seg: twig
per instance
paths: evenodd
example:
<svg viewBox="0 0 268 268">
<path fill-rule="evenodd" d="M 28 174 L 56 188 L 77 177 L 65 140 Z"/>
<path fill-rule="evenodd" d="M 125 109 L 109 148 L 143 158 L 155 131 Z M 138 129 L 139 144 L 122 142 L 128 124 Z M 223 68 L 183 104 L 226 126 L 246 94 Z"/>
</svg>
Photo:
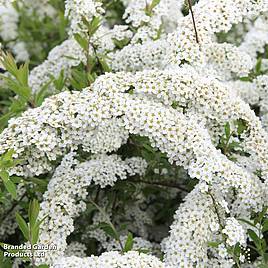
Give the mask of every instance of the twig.
<svg viewBox="0 0 268 268">
<path fill-rule="evenodd" d="M 212 193 L 209 191 L 208 194 L 210 196 L 212 200 L 213 205 L 215 210 L 215 212 L 217 216 L 221 230 L 225 229 L 224 228 L 223 224 L 221 223 L 221 219 L 219 209 L 218 211 L 217 203 Z"/>
<path fill-rule="evenodd" d="M 133 179 L 135 180 L 131 180 L 132 182 L 143 183 L 153 185 L 163 186 L 167 187 L 174 188 L 181 190 L 188 193 L 189 191 L 189 190 L 176 183 L 172 182 L 153 181 L 148 181 L 140 179 L 138 180 Z"/>
<path fill-rule="evenodd" d="M 103 68 L 99 58 L 97 54 L 97 51 L 94 45 L 92 43 L 92 49 L 93 47 L 94 54 L 96 58 L 97 62 L 99 65 L 102 73 L 106 73 L 105 72 Z"/>
<path fill-rule="evenodd" d="M 199 43 L 199 41 L 197 29 L 194 15 L 192 8 L 191 0 L 187 0 L 188 2 L 189 8 L 191 15 L 193 23 L 195 34 L 196 42 Z"/>
</svg>

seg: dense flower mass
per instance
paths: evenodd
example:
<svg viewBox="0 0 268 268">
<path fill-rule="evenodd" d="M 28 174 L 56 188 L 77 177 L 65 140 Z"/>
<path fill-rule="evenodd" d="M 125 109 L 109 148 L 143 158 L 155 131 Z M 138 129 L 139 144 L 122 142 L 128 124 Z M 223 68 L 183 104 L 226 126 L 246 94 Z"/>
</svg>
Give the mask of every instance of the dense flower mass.
<svg viewBox="0 0 268 268">
<path fill-rule="evenodd" d="M 75 267 L 98 268 L 227 268 L 267 266 L 268 180 L 268 52 L 268 2 L 264 0 L 203 0 L 195 1 L 161 0 L 132 0 L 110 1 L 103 0 L 49 1 L 0 1 L 0 35 L 3 51 L 1 55 L 2 68 L 1 83 L 5 93 L 0 93 L 0 101 L 7 106 L 1 107 L 0 159 L 1 201 L 4 205 L 0 212 L 1 237 L 5 242 L 25 246 L 36 244 L 56 247 L 41 254 L 43 249 L 36 249 L 37 254 L 28 259 L 13 258 L 5 259 L 14 268 L 44 265 L 54 268 L 70 268 Z M 20 228 L 22 235 L 15 243 L 13 235 L 19 233 Z M 37 32 L 43 24 L 44 31 Z"/>
<path fill-rule="evenodd" d="M 103 254 L 99 257 L 95 257 L 83 258 L 84 259 L 73 257 L 69 257 L 60 259 L 51 267 L 58 268 L 73 268 L 79 266 L 84 267 L 101 268 L 99 267 L 116 268 L 121 268 L 125 267 L 134 268 L 164 268 L 165 266 L 160 260 L 153 256 L 148 255 L 143 253 L 139 253 L 134 251 L 129 252 L 123 255 L 115 251 L 111 251 Z"/>
<path fill-rule="evenodd" d="M 48 190 L 44 195 L 44 200 L 41 204 L 41 218 L 46 215 L 50 215 L 41 230 L 40 237 L 40 243 L 49 244 L 55 244 L 57 247 L 57 251 L 53 251 L 49 254 L 46 254 L 46 259 L 40 262 L 51 263 L 56 256 L 61 256 L 66 247 L 66 238 L 73 230 L 73 217 L 77 216 L 81 212 L 85 210 L 85 204 L 82 200 L 86 197 L 87 193 L 86 188 L 93 182 L 103 188 L 108 185 L 113 186 L 116 180 L 120 179 L 123 180 L 127 178 L 127 175 L 132 176 L 136 174 L 144 174 L 146 167 L 146 162 L 138 158 L 131 158 L 123 161 L 116 155 L 107 156 L 103 155 L 96 156 L 91 160 L 81 163 L 76 160 L 74 153 L 69 153 L 64 158 L 61 164 L 55 172 L 48 186 Z M 59 197 L 57 193 L 62 193 Z"/>
<path fill-rule="evenodd" d="M 83 31 L 83 18 L 90 21 L 94 16 L 97 16 L 103 13 L 104 11 L 101 6 L 101 2 L 97 0 L 78 0 L 76 1 L 66 0 L 65 11 L 65 16 L 67 16 L 71 18 L 70 32 L 71 34 L 78 33 L 82 31 Z"/>
</svg>

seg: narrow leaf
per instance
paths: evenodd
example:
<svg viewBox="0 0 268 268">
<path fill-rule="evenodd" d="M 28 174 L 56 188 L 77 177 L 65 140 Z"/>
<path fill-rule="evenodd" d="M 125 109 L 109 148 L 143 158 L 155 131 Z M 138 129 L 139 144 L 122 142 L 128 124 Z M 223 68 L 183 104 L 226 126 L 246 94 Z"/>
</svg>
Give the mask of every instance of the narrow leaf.
<svg viewBox="0 0 268 268">
<path fill-rule="evenodd" d="M 88 42 L 85 38 L 80 35 L 76 33 L 75 35 L 74 33 L 74 37 L 78 44 L 86 51 L 88 50 Z"/>
<path fill-rule="evenodd" d="M 160 2 L 160 0 L 153 0 L 151 4 L 151 10 L 153 10 Z"/>
<path fill-rule="evenodd" d="M 17 199 L 16 187 L 14 183 L 10 180 L 9 175 L 7 171 L 1 171 L 0 173 L 0 177 L 2 178 L 4 185 L 8 192 L 11 194 L 12 198 Z"/>
<path fill-rule="evenodd" d="M 19 227 L 23 234 L 26 239 L 29 240 L 29 231 L 28 226 L 25 221 L 21 216 L 20 214 L 16 212 L 16 220 L 19 226 Z"/>
<path fill-rule="evenodd" d="M 260 245 L 260 240 L 258 236 L 253 230 L 249 229 L 248 228 L 248 233 L 250 238 L 252 239 L 255 244 L 258 249 Z"/>
<path fill-rule="evenodd" d="M 103 223 L 105 222 L 101 223 L 97 226 L 100 228 L 108 235 L 117 240 L 118 240 L 118 235 L 111 226 L 107 223 Z"/>
<path fill-rule="evenodd" d="M 230 137 L 230 125 L 228 121 L 225 126 L 225 134 L 227 138 Z"/>
<path fill-rule="evenodd" d="M 31 228 L 33 228 L 35 224 L 39 213 L 40 207 L 40 206 L 37 200 L 35 198 L 34 200 L 30 202 L 28 213 L 29 217 L 29 220 Z"/>
<path fill-rule="evenodd" d="M 129 233 L 127 237 L 127 238 L 124 248 L 124 252 L 128 252 L 128 251 L 132 250 L 134 242 L 132 233 Z"/>
</svg>

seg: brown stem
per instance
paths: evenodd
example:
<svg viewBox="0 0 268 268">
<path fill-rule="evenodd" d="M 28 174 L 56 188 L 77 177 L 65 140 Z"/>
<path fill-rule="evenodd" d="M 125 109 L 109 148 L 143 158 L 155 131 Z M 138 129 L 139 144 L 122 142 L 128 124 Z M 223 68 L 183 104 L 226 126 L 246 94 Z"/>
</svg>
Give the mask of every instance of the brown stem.
<svg viewBox="0 0 268 268">
<path fill-rule="evenodd" d="M 36 108 L 36 106 L 34 100 L 29 100 L 28 103 L 29 107 L 32 108 Z"/>
<path fill-rule="evenodd" d="M 97 52 L 96 48 L 92 43 L 92 46 L 94 53 L 95 56 L 98 64 L 100 67 L 102 73 L 105 73 L 105 71 L 104 71 L 99 58 Z"/>
<path fill-rule="evenodd" d="M 167 187 L 174 188 L 181 190 L 188 193 L 189 191 L 189 190 L 176 183 L 172 182 L 156 181 L 148 181 L 140 179 L 134 180 L 136 179 L 130 181 L 133 181 L 131 182 L 143 183 L 153 185 L 163 186 Z"/>
<path fill-rule="evenodd" d="M 89 53 L 87 50 L 86 55 L 87 53 L 86 57 L 87 59 L 86 66 L 86 70 L 87 74 L 91 72 L 91 68 L 89 58 Z"/>
<path fill-rule="evenodd" d="M 191 15 L 193 23 L 195 34 L 196 42 L 199 43 L 199 41 L 197 29 L 194 15 L 193 11 L 192 6 L 191 0 L 187 0 L 188 2 L 189 8 Z"/>
<path fill-rule="evenodd" d="M 212 193 L 209 191 L 208 193 L 212 200 L 215 211 L 216 214 L 219 222 L 219 224 L 221 228 L 222 231 L 224 227 L 223 224 L 222 226 L 220 214 L 217 206 L 217 203 Z"/>
</svg>

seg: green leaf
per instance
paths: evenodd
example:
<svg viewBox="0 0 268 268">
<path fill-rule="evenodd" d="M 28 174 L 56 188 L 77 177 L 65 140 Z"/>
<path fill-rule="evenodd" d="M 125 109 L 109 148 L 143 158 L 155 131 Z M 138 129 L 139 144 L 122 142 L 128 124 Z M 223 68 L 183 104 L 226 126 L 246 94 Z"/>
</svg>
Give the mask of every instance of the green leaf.
<svg viewBox="0 0 268 268">
<path fill-rule="evenodd" d="M 28 84 L 29 68 L 28 63 L 23 64 L 18 68 L 16 63 L 12 55 L 8 53 L 9 54 L 4 54 L 3 58 L 2 63 L 5 68 L 15 79 L 15 81 L 12 77 L 4 76 L 6 75 L 1 75 L 1 76 L 7 83 L 8 87 L 18 95 L 26 99 L 28 101 L 31 95 L 31 90 Z"/>
<path fill-rule="evenodd" d="M 39 238 L 40 225 L 41 225 L 48 216 L 49 215 L 45 216 L 42 220 L 37 220 L 37 221 L 33 227 L 31 225 L 31 242 L 32 244 L 36 244 Z"/>
<path fill-rule="evenodd" d="M 268 263 L 268 253 L 264 253 L 264 255 L 263 255 L 265 263 Z"/>
<path fill-rule="evenodd" d="M 225 134 L 228 139 L 230 136 L 231 131 L 230 130 L 230 125 L 228 121 L 225 125 Z"/>
<path fill-rule="evenodd" d="M 239 142 L 233 141 L 230 143 L 229 142 L 228 149 L 231 150 L 235 149 L 239 149 L 243 148 L 241 144 Z"/>
<path fill-rule="evenodd" d="M 7 263 L 7 260 L 4 256 L 3 251 L 0 251 L 0 267 L 3 268 L 12 268 L 12 265 L 10 259 L 9 261 L 8 259 L 9 263 Z"/>
<path fill-rule="evenodd" d="M 0 75 L 7 83 L 7 85 L 14 93 L 28 101 L 29 100 L 31 95 L 31 91 L 30 87 L 26 86 L 27 85 L 22 85 L 12 78 L 11 77 L 7 77 L 2 75 Z"/>
<path fill-rule="evenodd" d="M 128 252 L 128 251 L 132 250 L 134 242 L 132 233 L 129 232 L 127 238 L 124 248 L 124 252 Z"/>
<path fill-rule="evenodd" d="M 11 194 L 12 198 L 16 200 L 17 198 L 16 186 L 15 185 L 11 180 L 6 181 L 8 182 L 4 182 L 5 187 L 10 194 Z"/>
<path fill-rule="evenodd" d="M 155 7 L 160 3 L 160 0 L 152 0 L 151 4 L 146 4 L 145 10 L 145 14 L 148 16 L 152 16 L 152 12 Z"/>
<path fill-rule="evenodd" d="M 236 120 L 235 123 L 237 126 L 237 134 L 240 135 L 245 131 L 246 131 L 248 127 L 247 128 L 247 124 L 244 120 L 240 119 L 238 120 Z"/>
<path fill-rule="evenodd" d="M 96 73 L 91 74 L 89 73 L 88 72 L 87 77 L 87 78 L 90 83 L 93 83 L 95 80 L 97 76 Z"/>
<path fill-rule="evenodd" d="M 150 6 L 151 10 L 153 10 L 160 2 L 160 0 L 153 0 Z"/>
<path fill-rule="evenodd" d="M 104 57 L 100 57 L 99 60 L 99 61 L 104 72 L 110 72 L 111 70 Z"/>
<path fill-rule="evenodd" d="M 35 199 L 30 202 L 28 213 L 29 219 L 29 220 L 31 228 L 33 228 L 35 226 L 38 215 L 40 210 L 40 206 L 37 200 Z"/>
<path fill-rule="evenodd" d="M 266 241 L 263 237 L 263 239 L 261 239 L 261 245 L 263 252 L 265 252 L 267 247 Z"/>
<path fill-rule="evenodd" d="M 19 227 L 23 234 L 26 239 L 29 240 L 29 230 L 28 226 L 25 221 L 21 216 L 20 214 L 16 212 L 16 220 L 19 226 Z"/>
<path fill-rule="evenodd" d="M 149 161 L 153 160 L 154 156 L 153 154 L 148 152 L 149 151 L 143 150 L 141 152 L 142 157 L 148 162 L 151 162 Z"/>
<path fill-rule="evenodd" d="M 255 227 L 255 225 L 249 221 L 248 221 L 244 219 L 238 219 L 238 220 L 248 224 L 249 225 L 253 227 Z"/>
<path fill-rule="evenodd" d="M 87 205 L 87 210 L 86 210 L 88 214 L 89 214 L 94 211 L 98 210 L 94 205 L 90 204 Z"/>
<path fill-rule="evenodd" d="M 0 132 L 4 129 L 7 124 L 8 120 L 17 114 L 13 113 L 14 112 L 7 112 L 7 113 L 1 116 L 0 119 Z"/>
<path fill-rule="evenodd" d="M 210 247 L 216 248 L 217 247 L 223 242 L 220 241 L 211 241 L 207 242 L 207 245 Z"/>
<path fill-rule="evenodd" d="M 267 231 L 268 231 L 268 219 L 265 219 L 262 226 L 262 231 L 263 233 Z"/>
<path fill-rule="evenodd" d="M 113 38 L 113 41 L 117 48 L 118 47 L 120 49 L 121 49 L 127 45 L 128 43 L 129 45 L 130 40 L 129 38 L 125 38 L 122 40 L 118 40 Z"/>
<path fill-rule="evenodd" d="M 262 58 L 258 58 L 255 68 L 256 73 L 257 75 L 260 74 L 261 70 L 262 62 Z"/>
<path fill-rule="evenodd" d="M 264 207 L 263 209 L 254 220 L 254 222 L 255 224 L 260 223 L 262 222 L 263 218 L 267 211 L 267 207 Z"/>
<path fill-rule="evenodd" d="M 253 230 L 249 229 L 248 228 L 248 232 L 249 236 L 253 241 L 257 248 L 261 247 L 260 246 L 260 240 L 258 236 Z"/>
<path fill-rule="evenodd" d="M 155 150 L 151 145 L 144 143 L 143 146 L 145 149 L 152 153 L 153 153 L 157 152 Z"/>
<path fill-rule="evenodd" d="M 98 227 L 99 228 L 103 230 L 106 234 L 117 240 L 119 239 L 119 237 L 117 233 L 110 224 L 103 222 L 99 224 Z"/>
<path fill-rule="evenodd" d="M 38 224 L 34 226 L 31 231 L 31 244 L 36 244 L 39 238 L 39 234 L 40 228 L 39 224 Z"/>
<path fill-rule="evenodd" d="M 268 264 L 259 264 L 258 268 L 268 268 Z"/>
<path fill-rule="evenodd" d="M 42 187 L 47 187 L 48 181 L 44 179 L 32 178 L 28 178 L 27 181 L 30 181 Z"/>
<path fill-rule="evenodd" d="M 173 101 L 172 105 L 171 105 L 173 109 L 175 109 L 179 107 L 179 102 L 175 101 Z"/>
<path fill-rule="evenodd" d="M 81 34 L 76 33 L 75 35 L 74 33 L 74 37 L 77 42 L 81 47 L 83 49 L 86 51 L 88 51 L 88 47 L 89 45 L 88 40 L 80 35 Z"/>
<path fill-rule="evenodd" d="M 63 87 L 64 88 L 66 80 L 65 81 L 64 70 L 61 70 L 60 74 L 58 78 L 54 78 L 53 83 L 57 91 L 62 91 Z"/>
<path fill-rule="evenodd" d="M 21 65 L 17 71 L 17 79 L 20 83 L 23 86 L 28 87 L 28 81 L 29 71 L 29 67 L 28 63 L 23 64 L 25 65 Z"/>
<path fill-rule="evenodd" d="M 59 11 L 59 17 L 58 15 L 59 21 L 58 28 L 61 41 L 62 40 L 66 39 L 65 38 L 66 32 L 66 27 L 68 23 L 68 21 L 64 15 L 64 12 L 60 11 Z"/>
<path fill-rule="evenodd" d="M 239 79 L 244 82 L 250 82 L 253 80 L 249 77 L 240 77 Z"/>
<path fill-rule="evenodd" d="M 13 159 L 14 149 L 11 149 L 7 151 L 3 156 L 3 160 L 6 161 L 13 161 Z"/>
<path fill-rule="evenodd" d="M 21 177 L 16 176 L 12 176 L 11 178 L 10 176 L 10 180 L 14 183 L 17 184 L 23 181 L 23 178 Z"/>
<path fill-rule="evenodd" d="M 6 54 L 4 54 L 3 59 L 1 62 L 7 71 L 13 75 L 15 78 L 17 75 L 17 69 L 18 71 L 16 63 L 12 55 L 13 54 L 8 53 Z"/>
<path fill-rule="evenodd" d="M 90 39 L 95 33 L 97 31 L 101 24 L 101 18 L 99 17 L 94 17 L 89 24 L 85 17 L 84 19 L 83 17 L 83 21 L 86 26 L 87 26 L 88 30 L 88 35 Z"/>
<path fill-rule="evenodd" d="M 3 268 L 12 268 L 12 264 L 10 259 L 6 259 L 8 258 L 4 257 L 4 255 L 3 251 L 0 251 L 0 267 Z"/>
<path fill-rule="evenodd" d="M 235 243 L 237 244 L 234 246 L 234 255 L 238 257 L 240 256 L 241 250 L 239 243 Z"/>
<path fill-rule="evenodd" d="M 7 171 L 1 171 L 0 173 L 0 177 L 2 178 L 4 185 L 7 190 L 11 195 L 13 199 L 17 199 L 16 187 L 15 185 L 10 179 L 9 175 Z"/>
<path fill-rule="evenodd" d="M 87 74 L 83 71 L 85 70 L 74 69 L 71 71 L 71 75 L 70 82 L 73 88 L 80 90 L 88 86 Z"/>
<path fill-rule="evenodd" d="M 34 98 L 34 102 L 37 107 L 39 107 L 41 105 L 45 98 L 48 94 L 47 92 L 50 84 L 51 84 L 52 81 L 51 80 L 44 85 L 42 87 L 35 95 Z"/>
</svg>

